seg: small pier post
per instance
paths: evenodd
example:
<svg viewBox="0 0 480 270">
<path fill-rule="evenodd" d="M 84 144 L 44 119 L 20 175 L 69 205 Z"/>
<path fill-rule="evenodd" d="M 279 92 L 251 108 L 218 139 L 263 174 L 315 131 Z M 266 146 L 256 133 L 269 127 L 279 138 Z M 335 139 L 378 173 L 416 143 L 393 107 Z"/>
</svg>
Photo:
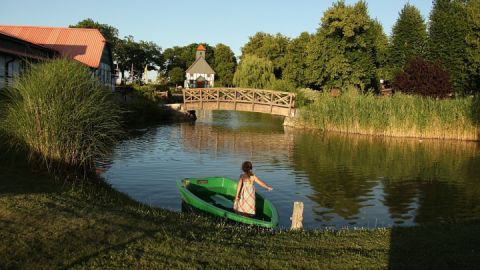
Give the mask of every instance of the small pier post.
<svg viewBox="0 0 480 270">
<path fill-rule="evenodd" d="M 303 202 L 301 202 L 295 201 L 294 203 L 292 216 L 291 219 L 292 221 L 291 230 L 297 230 L 302 228 L 303 226 L 302 221 L 303 223 L 303 214 L 304 206 Z"/>
</svg>

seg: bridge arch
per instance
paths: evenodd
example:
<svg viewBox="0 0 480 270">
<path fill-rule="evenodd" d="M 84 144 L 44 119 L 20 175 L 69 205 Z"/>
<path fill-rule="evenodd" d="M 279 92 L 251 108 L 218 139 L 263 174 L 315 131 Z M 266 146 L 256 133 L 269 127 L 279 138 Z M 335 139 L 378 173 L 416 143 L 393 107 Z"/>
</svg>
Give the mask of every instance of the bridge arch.
<svg viewBox="0 0 480 270">
<path fill-rule="evenodd" d="M 255 112 L 291 117 L 295 116 L 295 93 L 267 90 L 240 88 L 197 88 L 193 89 L 183 89 L 183 110 L 229 110 Z"/>
</svg>

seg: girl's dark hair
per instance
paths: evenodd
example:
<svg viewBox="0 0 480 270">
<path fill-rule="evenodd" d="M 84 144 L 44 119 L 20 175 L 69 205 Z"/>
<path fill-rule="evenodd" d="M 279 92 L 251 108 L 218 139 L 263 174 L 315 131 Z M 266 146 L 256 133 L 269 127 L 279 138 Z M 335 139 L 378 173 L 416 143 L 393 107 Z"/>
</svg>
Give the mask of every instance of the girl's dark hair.
<svg viewBox="0 0 480 270">
<path fill-rule="evenodd" d="M 252 170 L 253 166 L 251 162 L 249 161 L 244 161 L 242 164 L 242 170 L 247 176 L 251 176 L 253 175 Z"/>
</svg>

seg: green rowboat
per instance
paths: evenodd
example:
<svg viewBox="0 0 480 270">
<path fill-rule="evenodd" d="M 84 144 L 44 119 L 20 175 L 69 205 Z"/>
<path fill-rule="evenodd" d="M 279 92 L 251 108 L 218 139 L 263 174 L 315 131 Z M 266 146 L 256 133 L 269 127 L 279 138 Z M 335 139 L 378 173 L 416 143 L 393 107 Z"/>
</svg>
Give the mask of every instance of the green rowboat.
<svg viewBox="0 0 480 270">
<path fill-rule="evenodd" d="M 256 215 L 252 218 L 237 214 L 233 211 L 233 203 L 237 187 L 237 181 L 223 177 L 207 177 L 203 178 L 188 178 L 177 181 L 177 187 L 184 202 L 200 210 L 220 217 L 224 217 L 231 220 L 243 223 L 261 226 L 269 228 L 275 228 L 278 224 L 278 214 L 274 205 L 267 199 L 257 193 L 255 194 L 256 198 Z"/>
</svg>

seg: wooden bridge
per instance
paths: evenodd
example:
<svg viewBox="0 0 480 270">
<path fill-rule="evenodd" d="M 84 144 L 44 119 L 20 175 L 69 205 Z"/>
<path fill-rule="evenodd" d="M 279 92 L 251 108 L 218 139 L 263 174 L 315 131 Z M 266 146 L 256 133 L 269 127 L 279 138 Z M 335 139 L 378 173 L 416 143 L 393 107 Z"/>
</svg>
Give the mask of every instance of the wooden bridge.
<svg viewBox="0 0 480 270">
<path fill-rule="evenodd" d="M 295 100 L 295 94 L 287 92 L 274 91 L 270 90 L 249 89 L 243 88 L 197 88 L 193 89 L 183 89 L 183 98 L 184 102 L 182 110 L 232 110 L 265 113 L 290 117 L 295 116 L 295 110 L 294 106 Z"/>
</svg>

